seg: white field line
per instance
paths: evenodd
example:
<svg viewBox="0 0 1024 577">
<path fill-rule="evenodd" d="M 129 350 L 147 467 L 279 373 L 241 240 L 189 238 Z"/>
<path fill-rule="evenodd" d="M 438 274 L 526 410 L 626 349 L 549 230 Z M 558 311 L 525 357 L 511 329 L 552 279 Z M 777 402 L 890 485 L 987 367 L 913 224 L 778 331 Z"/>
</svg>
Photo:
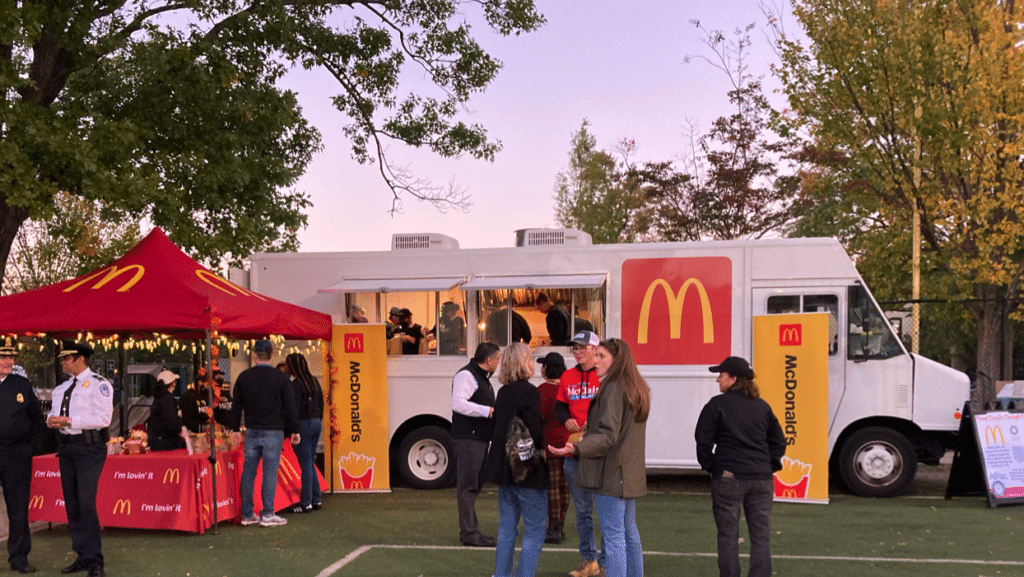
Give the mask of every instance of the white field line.
<svg viewBox="0 0 1024 577">
<path fill-rule="evenodd" d="M 1024 561 L 978 560 L 980 559 L 910 558 L 798 555 L 787 555 L 773 554 L 772 557 L 778 559 L 840 561 L 911 563 L 954 564 L 984 565 L 993 566 L 1024 566 Z M 455 550 L 466 551 L 470 549 L 460 546 L 399 545 L 376 544 L 361 546 L 346 556 L 320 572 L 316 577 L 329 577 L 334 574 L 364 553 L 372 549 L 446 550 Z M 717 557 L 717 553 L 699 552 L 675 552 L 643 551 L 644 556 L 691 557 Z M 577 548 L 549 548 L 545 547 L 542 552 L 579 553 Z M 748 553 L 740 555 L 744 557 L 749 557 Z"/>
</svg>

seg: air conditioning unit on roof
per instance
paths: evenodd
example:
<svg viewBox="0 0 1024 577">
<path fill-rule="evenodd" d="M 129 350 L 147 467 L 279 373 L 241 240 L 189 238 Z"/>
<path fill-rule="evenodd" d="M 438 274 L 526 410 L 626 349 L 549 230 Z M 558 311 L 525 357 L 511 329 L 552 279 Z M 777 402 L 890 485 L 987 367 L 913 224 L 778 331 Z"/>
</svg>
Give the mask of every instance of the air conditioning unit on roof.
<svg viewBox="0 0 1024 577">
<path fill-rule="evenodd" d="M 590 234 L 574 229 L 522 229 L 516 231 L 516 247 L 541 246 L 566 245 L 591 245 L 593 241 Z"/>
<path fill-rule="evenodd" d="M 397 233 L 392 235 L 392 250 L 419 249 L 459 249 L 459 244 L 457 240 L 448 236 L 436 233 Z"/>
</svg>

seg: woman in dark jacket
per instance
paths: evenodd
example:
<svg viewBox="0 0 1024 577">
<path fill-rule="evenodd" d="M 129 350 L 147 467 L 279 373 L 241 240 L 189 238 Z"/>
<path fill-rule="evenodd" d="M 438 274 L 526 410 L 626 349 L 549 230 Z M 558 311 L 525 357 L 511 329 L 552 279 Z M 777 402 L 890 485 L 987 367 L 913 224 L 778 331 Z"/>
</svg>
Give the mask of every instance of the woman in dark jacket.
<svg viewBox="0 0 1024 577">
<path fill-rule="evenodd" d="M 499 526 L 496 549 L 495 577 L 512 577 L 514 549 L 518 533 L 519 517 L 523 518 L 525 528 L 520 557 L 514 575 L 518 577 L 531 577 L 535 574 L 546 531 L 548 472 L 545 461 L 541 458 L 533 471 L 520 483 L 515 482 L 505 451 L 506 440 L 509 424 L 514 416 L 519 416 L 529 431 L 536 451 L 543 451 L 543 438 L 538 391 L 528 380 L 536 371 L 530 347 L 522 343 L 514 343 L 507 346 L 502 353 L 499 367 L 499 380 L 503 385 L 496 396 L 494 412 L 494 432 L 481 474 L 483 480 L 495 483 L 499 486 Z"/>
<path fill-rule="evenodd" d="M 322 430 L 322 422 L 324 402 L 323 390 L 318 380 L 310 372 L 307 361 L 301 353 L 291 353 L 286 358 L 286 372 L 291 375 L 294 388 L 300 431 L 300 443 L 295 446 L 296 456 L 300 465 L 302 485 L 299 503 L 292 509 L 292 513 L 308 513 L 321 508 L 322 494 L 315 463 L 316 453 Z"/>
<path fill-rule="evenodd" d="M 154 393 L 154 398 L 147 424 L 148 443 L 152 451 L 160 451 L 173 450 L 186 447 L 182 436 L 182 424 L 176 401 L 173 395 L 179 376 L 171 371 L 163 371 L 157 377 L 158 385 Z"/>
</svg>

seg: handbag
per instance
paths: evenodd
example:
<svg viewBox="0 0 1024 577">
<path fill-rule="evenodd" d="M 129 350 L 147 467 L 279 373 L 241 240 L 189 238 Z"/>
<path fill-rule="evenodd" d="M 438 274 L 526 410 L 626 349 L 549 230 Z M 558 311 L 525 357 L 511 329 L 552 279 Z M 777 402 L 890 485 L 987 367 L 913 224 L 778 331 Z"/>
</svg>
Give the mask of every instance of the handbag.
<svg viewBox="0 0 1024 577">
<path fill-rule="evenodd" d="M 518 485 L 531 475 L 540 462 L 541 457 L 535 445 L 529 430 L 518 415 L 514 415 L 509 423 L 506 435 L 505 451 L 507 460 L 510 466 L 514 482 Z M 518 405 L 521 394 L 521 390 L 514 407 L 518 409 Z"/>
</svg>

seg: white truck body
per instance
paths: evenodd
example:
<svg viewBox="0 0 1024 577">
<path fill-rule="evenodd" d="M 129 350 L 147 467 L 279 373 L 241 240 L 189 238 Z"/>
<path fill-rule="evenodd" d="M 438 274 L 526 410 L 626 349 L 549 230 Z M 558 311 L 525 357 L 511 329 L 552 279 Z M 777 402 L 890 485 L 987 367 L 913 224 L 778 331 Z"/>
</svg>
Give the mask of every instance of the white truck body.
<svg viewBox="0 0 1024 577">
<path fill-rule="evenodd" d="M 708 399 L 719 392 L 709 367 L 728 355 L 752 357 L 752 316 L 780 312 L 830 312 L 835 321 L 829 360 L 829 451 L 845 483 L 858 494 L 884 496 L 901 492 L 915 475 L 917 459 L 934 463 L 951 444 L 959 425 L 959 412 L 970 392 L 967 375 L 906 351 L 885 320 L 848 255 L 834 238 L 612 245 L 590 245 L 582 234 L 582 243 L 488 249 L 461 249 L 449 239 L 432 248 L 408 248 L 368 252 L 278 253 L 252 255 L 249 276 L 251 290 L 333 315 L 335 324 L 347 323 L 354 303 L 360 302 L 371 322 L 384 322 L 386 310 L 397 304 L 409 308 L 425 329 L 435 325 L 441 299 L 458 301 L 468 328 L 460 354 L 408 354 L 388 357 L 389 435 L 400 473 L 416 486 L 437 487 L 451 482 L 450 441 L 443 435 L 451 420 L 450 392 L 452 375 L 465 364 L 484 334 L 485 315 L 501 297 L 528 320 L 535 334 L 545 332 L 545 316 L 534 310 L 532 301 L 541 290 L 572 296 L 574 315 L 583 309 L 601 337 L 622 337 L 633 346 L 641 338 L 666 342 L 662 355 L 705 346 L 685 344 L 688 335 L 701 333 L 694 320 L 702 322 L 707 343 L 709 317 L 714 328 L 713 351 L 678 364 L 662 361 L 646 364 L 634 349 L 653 396 L 645 450 L 649 469 L 698 469 L 693 434 L 697 416 Z M 663 292 L 636 273 L 651 263 L 671 272 L 676 263 L 701 265 L 705 261 L 728 270 L 726 285 L 704 297 L 686 286 L 664 282 Z M 569 367 L 574 362 L 567 346 L 546 347 L 536 335 L 531 342 L 538 357 L 552 350 L 563 352 Z M 647 295 L 646 319 L 634 325 L 637 295 Z M 658 317 L 680 315 L 681 335 L 673 334 L 671 318 L 662 329 Z"/>
</svg>

